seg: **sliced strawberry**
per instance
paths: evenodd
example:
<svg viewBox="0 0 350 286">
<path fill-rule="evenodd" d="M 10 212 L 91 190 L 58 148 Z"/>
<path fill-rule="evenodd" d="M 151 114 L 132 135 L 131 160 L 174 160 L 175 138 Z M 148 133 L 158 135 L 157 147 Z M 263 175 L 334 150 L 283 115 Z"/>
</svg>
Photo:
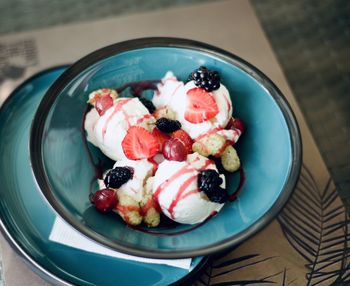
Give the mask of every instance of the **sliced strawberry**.
<svg viewBox="0 0 350 286">
<path fill-rule="evenodd" d="M 212 93 L 208 92 L 201 88 L 192 88 L 187 93 L 187 98 L 188 102 L 187 107 L 185 113 L 185 119 L 192 123 L 201 123 L 215 117 L 218 114 L 219 110 L 215 100 Z"/>
<path fill-rule="evenodd" d="M 189 134 L 182 129 L 179 129 L 171 134 L 172 139 L 173 138 L 176 138 L 180 140 L 184 144 L 188 154 L 192 153 L 192 146 L 193 142 L 192 138 L 188 135 Z"/>
<path fill-rule="evenodd" d="M 156 153 L 160 151 L 159 148 L 159 144 L 157 138 L 144 128 L 137 126 L 133 126 L 128 129 L 127 133 L 122 142 L 122 146 L 125 156 L 130 159 L 135 160 L 153 157 Z"/>
<path fill-rule="evenodd" d="M 152 132 L 152 133 L 156 138 L 158 140 L 159 146 L 159 150 L 162 151 L 165 141 L 169 140 L 170 138 L 171 137 L 167 134 L 161 131 L 156 127 L 155 127 Z"/>
<path fill-rule="evenodd" d="M 96 109 L 100 116 L 102 116 L 109 108 L 113 106 L 113 101 L 112 97 L 108 94 L 109 95 L 105 95 L 97 99 L 95 106 Z"/>
</svg>

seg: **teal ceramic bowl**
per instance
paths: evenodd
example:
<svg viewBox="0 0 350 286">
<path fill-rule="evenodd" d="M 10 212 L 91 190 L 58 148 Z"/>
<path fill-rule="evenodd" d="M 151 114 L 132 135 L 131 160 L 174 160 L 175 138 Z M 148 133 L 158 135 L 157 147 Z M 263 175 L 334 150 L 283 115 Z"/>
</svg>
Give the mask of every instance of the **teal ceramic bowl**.
<svg viewBox="0 0 350 286">
<path fill-rule="evenodd" d="M 286 100 L 276 86 L 261 72 L 253 66 L 236 56 L 215 47 L 189 40 L 169 38 L 146 38 L 119 43 L 99 50 L 85 57 L 74 64 L 58 78 L 47 92 L 40 104 L 32 124 L 30 143 L 31 164 L 39 187 L 50 204 L 59 215 L 75 228 L 88 237 L 115 250 L 134 255 L 156 258 L 172 258 L 191 257 L 215 253 L 240 243 L 259 230 L 276 216 L 288 199 L 294 188 L 300 171 L 301 161 L 301 140 L 296 120 Z M 237 149 L 243 165 L 243 171 L 227 176 L 228 189 L 232 194 L 241 180 L 243 184 L 240 194 L 234 202 L 226 204 L 221 212 L 200 226 L 182 225 L 170 228 L 155 228 L 152 233 L 142 231 L 129 227 L 116 215 L 105 215 L 95 211 L 89 200 L 91 182 L 95 177 L 96 163 L 111 164 L 98 149 L 85 142 L 82 125 L 86 108 L 87 95 L 94 90 L 105 87 L 118 87 L 134 81 L 161 79 L 167 71 L 171 70 L 180 80 L 186 80 L 189 73 L 202 64 L 221 73 L 223 83 L 230 91 L 235 116 L 243 119 L 246 124 L 246 132 L 237 145 Z M 243 183 L 242 178 L 243 173 L 245 178 Z"/>
</svg>

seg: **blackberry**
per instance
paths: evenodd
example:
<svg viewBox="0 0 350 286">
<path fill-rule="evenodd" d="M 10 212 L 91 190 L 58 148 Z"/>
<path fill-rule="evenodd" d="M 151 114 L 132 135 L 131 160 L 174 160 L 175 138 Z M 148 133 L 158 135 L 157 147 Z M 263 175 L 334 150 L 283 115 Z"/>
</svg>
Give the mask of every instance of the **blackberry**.
<svg viewBox="0 0 350 286">
<path fill-rule="evenodd" d="M 222 179 L 216 171 L 211 169 L 206 169 L 208 170 L 201 171 L 199 175 L 198 176 L 198 186 L 200 190 L 206 192 L 216 188 L 221 185 L 223 181 Z"/>
<path fill-rule="evenodd" d="M 181 124 L 180 122 L 176 120 L 173 120 L 163 117 L 161 118 L 160 118 L 156 121 L 156 125 L 159 130 L 166 133 L 171 133 L 181 128 Z"/>
<path fill-rule="evenodd" d="M 223 181 L 222 179 L 216 171 L 211 169 L 201 171 L 199 175 L 198 176 L 198 186 L 201 191 L 205 192 L 210 201 L 218 203 L 223 203 L 228 199 L 228 195 L 225 189 L 221 188 L 220 185 L 221 185 Z"/>
<path fill-rule="evenodd" d="M 152 102 L 152 101 L 149 100 L 143 97 L 139 97 L 139 99 L 143 105 L 147 108 L 150 113 L 152 114 L 156 109 Z"/>
<path fill-rule="evenodd" d="M 217 187 L 217 188 L 210 190 L 212 191 L 207 191 L 206 194 L 210 201 L 217 203 L 221 203 L 220 204 L 224 203 L 228 200 L 229 196 L 226 190 L 220 187 Z"/>
<path fill-rule="evenodd" d="M 220 76 L 218 72 L 216 71 L 212 71 L 203 66 L 202 66 L 192 72 L 189 76 L 188 81 L 193 80 L 196 86 L 200 87 L 204 89 L 209 92 L 215 90 L 219 89 L 220 85 Z"/>
<path fill-rule="evenodd" d="M 133 177 L 133 170 L 127 167 L 115 167 L 115 168 L 109 171 L 106 175 L 104 182 L 107 188 L 118 188 L 129 180 Z"/>
</svg>

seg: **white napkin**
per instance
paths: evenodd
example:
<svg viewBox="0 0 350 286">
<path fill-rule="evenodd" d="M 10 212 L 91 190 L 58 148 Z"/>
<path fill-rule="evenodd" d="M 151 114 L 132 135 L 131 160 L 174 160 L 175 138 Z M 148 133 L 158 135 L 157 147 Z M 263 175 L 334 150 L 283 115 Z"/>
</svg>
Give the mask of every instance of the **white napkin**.
<svg viewBox="0 0 350 286">
<path fill-rule="evenodd" d="M 129 255 L 118 252 L 101 245 L 94 241 L 86 237 L 76 230 L 61 218 L 56 216 L 49 238 L 52 241 L 75 248 L 90 252 L 113 257 L 141 262 L 147 263 L 162 264 L 185 269 L 190 271 L 192 258 L 184 259 L 153 259 Z"/>
</svg>

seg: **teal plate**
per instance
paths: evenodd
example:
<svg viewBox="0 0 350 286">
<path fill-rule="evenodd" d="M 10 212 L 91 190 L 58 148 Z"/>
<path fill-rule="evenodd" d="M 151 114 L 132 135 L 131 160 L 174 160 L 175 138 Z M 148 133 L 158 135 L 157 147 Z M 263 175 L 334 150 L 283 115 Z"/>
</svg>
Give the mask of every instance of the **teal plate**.
<svg viewBox="0 0 350 286">
<path fill-rule="evenodd" d="M 151 285 L 188 284 L 206 264 L 208 258 L 198 257 L 193 259 L 191 271 L 163 265 L 137 262 L 91 253 L 53 242 L 48 239 L 56 215 L 40 191 L 34 179 L 29 158 L 29 131 L 31 123 L 38 105 L 43 96 L 52 83 L 60 76 L 67 67 L 57 67 L 37 74 L 26 81 L 14 91 L 0 109 L 0 183 L 0 225 L 3 233 L 14 249 L 24 257 L 36 272 L 49 282 L 60 285 Z"/>
</svg>

